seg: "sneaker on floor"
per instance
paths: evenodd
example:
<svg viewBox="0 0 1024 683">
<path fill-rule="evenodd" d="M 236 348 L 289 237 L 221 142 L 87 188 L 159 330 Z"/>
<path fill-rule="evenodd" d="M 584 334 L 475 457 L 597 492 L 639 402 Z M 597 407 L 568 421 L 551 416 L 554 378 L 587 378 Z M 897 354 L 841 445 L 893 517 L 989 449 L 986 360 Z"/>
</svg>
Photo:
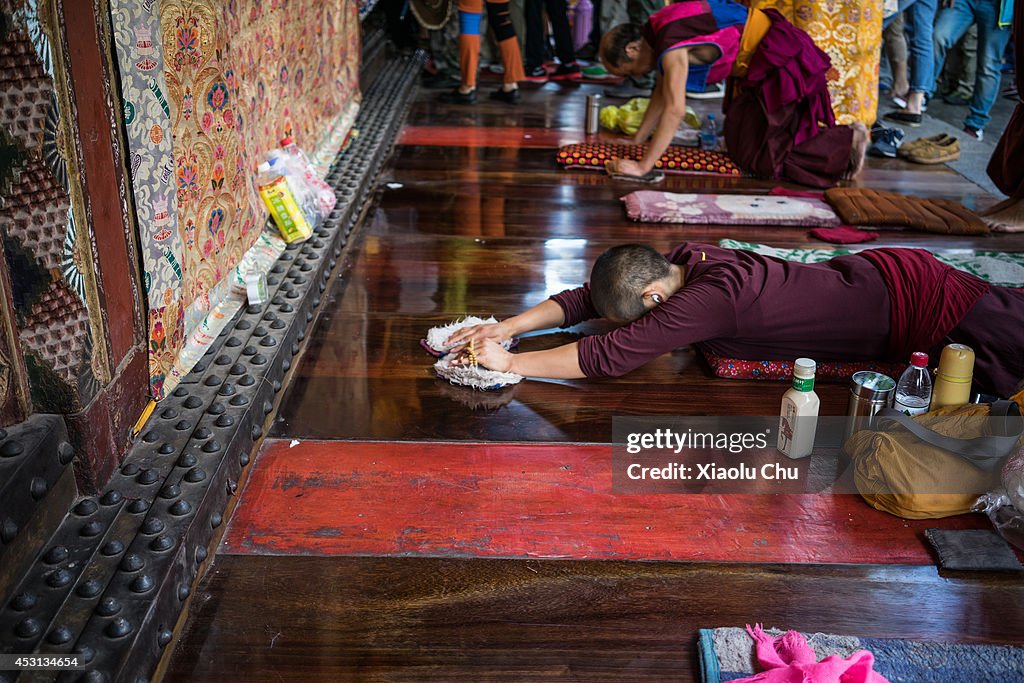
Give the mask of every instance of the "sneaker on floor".
<svg viewBox="0 0 1024 683">
<path fill-rule="evenodd" d="M 984 131 L 971 126 L 964 126 L 963 132 L 967 134 L 977 141 L 982 141 L 984 138 Z"/>
<path fill-rule="evenodd" d="M 919 146 L 931 144 L 936 145 L 943 145 L 953 138 L 944 132 L 933 136 L 917 138 L 909 142 L 901 144 L 898 149 L 897 155 L 904 158 L 908 158 L 911 152 Z"/>
<path fill-rule="evenodd" d="M 896 128 L 890 128 L 882 126 L 875 126 L 871 132 L 871 144 L 867 152 L 873 156 L 892 158 L 898 157 L 898 150 L 902 143 L 904 138 L 904 132 Z"/>
<path fill-rule="evenodd" d="M 588 61 L 595 59 L 597 56 L 597 47 L 592 43 L 588 43 L 576 50 L 576 56 L 580 59 Z"/>
<path fill-rule="evenodd" d="M 702 91 L 686 91 L 686 97 L 693 99 L 719 99 L 724 98 L 726 89 L 724 81 L 712 84 L 708 84 L 706 88 Z"/>
<path fill-rule="evenodd" d="M 573 80 L 579 80 L 582 76 L 582 71 L 578 63 L 575 62 L 565 65 L 560 64 L 550 76 L 550 79 L 554 81 Z"/>
<path fill-rule="evenodd" d="M 494 63 L 487 67 L 488 71 L 494 74 L 503 75 L 505 72 L 504 66 L 502 64 Z"/>
<path fill-rule="evenodd" d="M 549 79 L 549 75 L 546 69 L 542 66 L 536 67 L 529 67 L 525 69 L 526 81 L 536 83 L 546 83 Z"/>
<path fill-rule="evenodd" d="M 456 104 L 472 104 L 476 103 L 478 98 L 476 89 L 472 90 L 468 93 L 463 93 L 456 89 L 439 95 L 439 101 L 443 103 Z"/>
<path fill-rule="evenodd" d="M 518 88 L 508 91 L 499 88 L 488 95 L 490 99 L 504 102 L 508 104 L 518 104 L 522 98 L 520 91 Z"/>
<path fill-rule="evenodd" d="M 929 165 L 946 163 L 960 158 L 960 146 L 957 138 L 949 137 L 937 143 L 925 141 L 913 148 L 906 158 L 913 163 Z"/>
<path fill-rule="evenodd" d="M 582 69 L 582 75 L 589 79 L 610 79 L 615 77 L 611 74 L 601 65 L 597 63 L 597 65 L 590 66 Z"/>
</svg>

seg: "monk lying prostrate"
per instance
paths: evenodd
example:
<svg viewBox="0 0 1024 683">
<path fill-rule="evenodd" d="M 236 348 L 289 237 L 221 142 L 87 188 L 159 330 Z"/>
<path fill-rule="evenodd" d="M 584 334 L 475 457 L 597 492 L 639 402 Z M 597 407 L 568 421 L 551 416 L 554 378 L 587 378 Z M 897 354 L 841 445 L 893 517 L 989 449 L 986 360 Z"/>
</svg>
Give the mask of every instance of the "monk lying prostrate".
<svg viewBox="0 0 1024 683">
<path fill-rule="evenodd" d="M 929 252 L 917 249 L 873 249 L 815 264 L 792 262 L 750 252 L 686 242 L 664 256 L 648 245 L 628 244 L 609 249 L 594 263 L 589 284 L 557 294 L 519 315 L 497 323 L 464 328 L 450 337 L 452 343 L 476 342 L 476 361 L 489 369 L 540 378 L 572 378 L 620 376 L 674 349 L 692 344 L 724 357 L 754 360 L 789 360 L 806 356 L 821 361 L 907 361 L 913 351 L 928 351 L 934 365 L 943 345 L 953 342 L 965 343 L 976 351 L 975 386 L 985 393 L 1010 396 L 1024 377 L 1024 289 L 1001 288 L 939 262 Z M 614 330 L 548 350 L 512 354 L 496 343 L 531 331 L 570 326 L 599 316 L 622 325 Z"/>
<path fill-rule="evenodd" d="M 611 29 L 602 39 L 600 57 L 607 71 L 620 76 L 639 76 L 657 70 L 656 84 L 642 124 L 631 140 L 634 144 L 650 143 L 642 160 L 617 159 L 607 162 L 608 173 L 639 177 L 651 171 L 670 144 L 686 113 L 686 90 L 700 90 L 731 77 L 733 94 L 726 107 L 725 136 L 731 158 L 746 172 L 761 177 L 787 180 L 818 187 L 829 187 L 841 178 L 856 175 L 862 168 L 870 135 L 863 123 L 837 127 L 825 78 L 832 62 L 804 31 L 795 27 L 775 10 L 751 10 L 731 0 L 695 0 L 673 3 L 651 15 L 644 25 L 624 24 Z"/>
</svg>

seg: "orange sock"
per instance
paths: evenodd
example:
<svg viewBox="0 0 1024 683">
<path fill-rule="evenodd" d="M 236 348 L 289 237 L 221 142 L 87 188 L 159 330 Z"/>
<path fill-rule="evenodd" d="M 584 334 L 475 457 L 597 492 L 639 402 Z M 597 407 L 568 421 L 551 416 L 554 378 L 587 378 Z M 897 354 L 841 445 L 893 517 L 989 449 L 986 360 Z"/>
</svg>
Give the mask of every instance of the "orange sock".
<svg viewBox="0 0 1024 683">
<path fill-rule="evenodd" d="M 461 72 L 461 78 L 463 86 L 476 89 L 477 75 L 479 63 L 480 36 L 471 34 L 459 34 L 459 56 Z"/>
</svg>

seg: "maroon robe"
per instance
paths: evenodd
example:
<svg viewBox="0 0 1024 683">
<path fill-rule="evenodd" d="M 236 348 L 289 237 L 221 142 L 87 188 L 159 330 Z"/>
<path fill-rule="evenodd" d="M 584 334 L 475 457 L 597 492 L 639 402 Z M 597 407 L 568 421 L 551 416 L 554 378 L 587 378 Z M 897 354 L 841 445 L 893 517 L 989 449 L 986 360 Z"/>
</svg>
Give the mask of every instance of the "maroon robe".
<svg viewBox="0 0 1024 683">
<path fill-rule="evenodd" d="M 773 8 L 764 11 L 773 23 L 752 57 L 747 76 L 733 80 L 733 95 L 726 107 L 725 136 L 730 156 L 745 171 L 764 178 L 783 179 L 815 187 L 829 187 L 835 184 L 849 168 L 853 131 L 849 126 L 836 126 L 827 86 L 826 76 L 832 61 L 805 32 L 795 27 Z"/>
</svg>

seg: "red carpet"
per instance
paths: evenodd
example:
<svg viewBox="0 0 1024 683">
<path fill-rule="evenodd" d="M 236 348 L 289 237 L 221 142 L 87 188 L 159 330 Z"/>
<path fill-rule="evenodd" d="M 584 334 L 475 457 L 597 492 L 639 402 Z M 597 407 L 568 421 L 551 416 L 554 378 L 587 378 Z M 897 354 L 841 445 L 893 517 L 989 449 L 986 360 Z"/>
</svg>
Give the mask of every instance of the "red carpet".
<svg viewBox="0 0 1024 683">
<path fill-rule="evenodd" d="M 803 563 L 934 564 L 922 535 L 925 528 L 983 528 L 988 521 L 981 515 L 926 521 L 907 521 L 876 511 L 854 495 L 612 495 L 611 490 L 611 448 L 606 446 L 307 441 L 292 447 L 284 440 L 267 442 L 224 538 L 222 552 L 241 554 L 344 555 L 406 555 L 444 557 L 509 557 Z"/>
</svg>

